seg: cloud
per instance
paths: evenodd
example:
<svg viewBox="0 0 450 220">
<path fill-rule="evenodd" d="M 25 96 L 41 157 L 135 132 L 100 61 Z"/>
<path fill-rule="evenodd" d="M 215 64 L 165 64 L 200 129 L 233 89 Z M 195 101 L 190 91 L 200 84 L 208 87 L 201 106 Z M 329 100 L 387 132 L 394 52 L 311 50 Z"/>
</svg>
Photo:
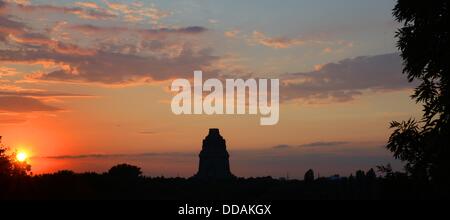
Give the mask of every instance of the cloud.
<svg viewBox="0 0 450 220">
<path fill-rule="evenodd" d="M 95 97 L 90 95 L 80 94 L 65 93 L 57 92 L 42 91 L 30 90 L 14 91 L 8 90 L 1 90 L 2 88 L 0 87 L 0 96 L 13 96 L 30 97 L 37 98 L 41 97 L 46 98 L 88 98 Z"/>
<path fill-rule="evenodd" d="M 110 19 L 118 17 L 117 16 L 105 10 L 98 8 L 75 7 L 56 6 L 52 5 L 41 5 L 23 4 L 19 4 L 15 7 L 25 13 L 51 13 L 70 14 L 74 15 L 80 18 L 86 19 L 97 20 L 103 20 Z"/>
<path fill-rule="evenodd" d="M 327 147 L 336 146 L 340 146 L 344 145 L 349 144 L 349 142 L 337 141 L 333 141 L 331 142 L 315 142 L 299 145 L 299 147 Z"/>
<path fill-rule="evenodd" d="M 88 95 L 84 94 L 69 93 L 63 92 L 58 92 L 50 91 L 39 89 L 29 89 L 20 87 L 12 84 L 4 83 L 5 84 L 0 84 L 0 96 L 15 96 L 35 98 L 47 99 L 50 98 L 94 98 L 95 96 Z"/>
<path fill-rule="evenodd" d="M 155 131 L 140 131 L 139 134 L 144 135 L 153 135 L 158 133 Z"/>
<path fill-rule="evenodd" d="M 327 147 L 340 146 L 350 144 L 350 142 L 338 141 L 323 142 L 319 141 L 320 142 L 315 142 L 298 145 L 294 145 L 282 144 L 271 147 L 273 149 L 290 149 L 296 148 L 315 147 Z"/>
<path fill-rule="evenodd" d="M 148 29 L 142 30 L 139 32 L 146 34 L 152 34 L 165 33 L 184 34 L 196 34 L 205 32 L 207 29 L 203 27 L 199 26 L 188 26 L 190 27 L 178 28 L 166 28 L 152 29 Z"/>
<path fill-rule="evenodd" d="M 202 34 L 208 31 L 207 28 L 199 26 L 192 26 L 172 28 L 141 28 L 126 26 L 102 26 L 86 24 L 80 25 L 67 25 L 66 31 L 73 32 L 84 35 L 80 40 L 100 50 L 117 53 L 138 55 L 145 56 L 168 57 L 173 58 L 179 56 L 186 47 L 201 49 L 203 47 L 195 40 Z"/>
<path fill-rule="evenodd" d="M 159 156 L 166 157 L 195 157 L 196 153 L 186 152 L 174 152 L 158 153 L 148 152 L 150 153 L 130 154 L 91 154 L 69 155 L 63 155 L 53 156 L 39 157 L 37 158 L 54 159 L 60 160 L 63 159 L 100 159 L 119 158 L 132 158 L 153 157 L 161 157 Z"/>
<path fill-rule="evenodd" d="M 26 118 L 18 115 L 8 115 L 0 114 L 0 125 L 9 124 L 18 124 L 26 122 L 27 120 Z"/>
<path fill-rule="evenodd" d="M 13 3 L 21 5 L 28 5 L 30 4 L 30 0 L 6 0 L 6 2 Z"/>
<path fill-rule="evenodd" d="M 319 66 L 314 71 L 286 74 L 282 76 L 282 84 L 280 90 L 280 94 L 283 100 L 294 100 L 298 99 L 309 100 L 321 100 L 330 99 L 331 101 L 344 102 L 352 100 L 366 91 L 378 92 L 411 89 L 413 86 L 402 73 L 402 60 L 398 53 L 385 54 L 374 56 L 364 56 L 351 59 L 342 60 L 336 63 L 331 63 Z"/>
<path fill-rule="evenodd" d="M 30 89 L 25 89 L 12 85 L 0 85 L 0 124 L 19 124 L 28 121 L 27 113 L 38 112 L 55 112 L 60 111 L 64 109 L 46 104 L 46 100 L 58 100 L 68 98 L 88 98 L 95 97 L 89 95 L 58 92 L 53 92 L 44 90 Z"/>
<path fill-rule="evenodd" d="M 152 5 L 150 6 L 145 6 L 144 4 L 135 2 L 131 4 L 124 4 L 116 2 L 110 2 L 106 0 L 104 2 L 107 6 L 109 10 L 113 11 L 116 14 L 122 17 L 125 21 L 132 22 L 139 22 L 149 20 L 150 23 L 154 24 L 158 24 L 160 20 L 172 14 L 170 12 L 161 10 Z"/>
<path fill-rule="evenodd" d="M 101 6 L 97 5 L 97 3 L 93 2 L 76 2 L 75 5 L 82 7 L 94 9 L 100 9 L 100 7 Z"/>
<path fill-rule="evenodd" d="M 12 76 L 22 73 L 17 70 L 13 68 L 2 66 L 0 68 L 0 78 L 7 76 Z"/>
<path fill-rule="evenodd" d="M 33 4 L 26 0 L 10 0 L 3 3 L 7 3 L 12 7 L 26 13 L 48 13 L 71 14 L 83 19 L 98 20 L 103 20 L 119 18 L 128 22 L 142 22 L 147 21 L 153 24 L 158 24 L 160 20 L 172 14 L 171 12 L 161 10 L 157 8 L 152 4 L 151 6 L 147 6 L 142 3 L 136 2 L 125 4 L 115 2 L 103 1 L 106 7 L 103 7 L 97 3 L 93 2 L 74 2 L 75 7 L 65 6 L 58 6 L 46 4 Z"/>
<path fill-rule="evenodd" d="M 236 38 L 240 32 L 241 31 L 234 29 L 236 30 L 232 30 L 224 32 L 224 35 L 229 38 Z"/>
<path fill-rule="evenodd" d="M 215 24 L 219 23 L 219 21 L 215 19 L 208 19 L 208 22 L 211 24 Z"/>
<path fill-rule="evenodd" d="M 11 16 L 4 13 L 0 13 L 0 35 L 0 41 L 5 42 L 9 46 L 23 48 L 29 48 L 34 50 L 39 49 L 38 47 L 45 47 L 60 53 L 80 54 L 82 55 L 91 54 L 95 51 L 91 50 L 82 48 L 72 44 L 63 43 L 53 39 L 49 36 L 43 33 L 33 32 L 33 29 L 27 26 L 25 23 L 11 20 Z M 7 6 L 7 3 L 0 0 L 0 12 Z M 32 7 L 28 6 L 22 5 L 19 7 Z"/>
<path fill-rule="evenodd" d="M 285 144 L 282 144 L 274 146 L 271 148 L 276 149 L 286 149 L 294 147 L 293 146 Z"/>
<path fill-rule="evenodd" d="M 0 14 L 0 33 L 6 34 L 22 33 L 24 30 L 25 26 L 24 24 L 10 19 L 6 16 Z M 1 4 L 0 7 L 1 9 Z"/>
<path fill-rule="evenodd" d="M 256 31 L 255 30 L 252 34 L 251 38 L 251 42 L 259 44 L 268 47 L 276 49 L 284 49 L 296 46 L 303 45 L 306 41 L 300 38 L 296 38 L 278 37 L 274 38 L 266 36 L 264 33 Z"/>
<path fill-rule="evenodd" d="M 16 35 L 10 35 L 9 37 L 13 42 L 21 44 L 26 47 L 34 47 L 38 46 L 47 48 L 57 53 L 63 54 L 82 55 L 94 55 L 97 51 L 93 49 L 82 48 L 76 45 L 67 43 L 63 43 L 52 39 L 48 36 L 44 34 L 40 33 L 23 33 Z"/>
<path fill-rule="evenodd" d="M 253 33 L 249 35 L 243 35 L 249 45 L 261 45 L 269 48 L 276 49 L 287 49 L 301 46 L 312 45 L 322 47 L 321 52 L 325 54 L 327 53 L 338 52 L 344 50 L 344 49 L 353 47 L 353 43 L 345 40 L 326 40 L 331 36 L 323 36 L 320 34 L 309 34 L 304 36 L 296 37 L 287 37 L 285 36 L 271 37 L 262 32 L 258 31 L 253 31 Z M 225 32 L 225 36 L 231 38 L 236 38 L 239 32 L 229 31 L 230 32 Z"/>
<path fill-rule="evenodd" d="M 27 62 L 52 61 L 58 63 L 63 63 L 69 65 L 70 69 L 63 69 L 47 73 L 30 74 L 26 79 L 34 80 L 95 83 L 112 84 L 125 84 L 141 82 L 148 82 L 152 80 L 158 81 L 181 77 L 186 78 L 192 77 L 193 70 L 202 69 L 218 58 L 211 55 L 208 50 L 204 50 L 196 52 L 187 48 L 182 51 L 179 57 L 171 58 L 141 57 L 141 56 L 98 51 L 95 56 L 81 55 L 61 54 L 46 50 L 36 51 L 30 50 L 22 51 L 0 50 L 0 60 L 14 62 Z"/>
<path fill-rule="evenodd" d="M 80 155 L 69 155 L 51 156 L 43 157 L 41 158 L 50 159 L 78 159 L 97 158 L 114 158 L 123 157 L 126 155 L 124 154 L 84 154 Z"/>
<path fill-rule="evenodd" d="M 2 123 L 11 123 L 9 124 L 25 122 L 28 119 L 19 114 L 13 116 L 12 118 L 11 113 L 47 112 L 54 112 L 59 111 L 64 109 L 46 104 L 46 101 L 53 100 L 51 101 L 58 100 L 69 98 L 90 98 L 95 97 L 89 95 L 59 92 L 54 92 L 45 90 L 37 89 L 27 89 L 19 87 L 8 82 L 0 84 L 0 116 L 4 116 L 5 111 L 9 117 L 0 117 Z"/>
<path fill-rule="evenodd" d="M 48 105 L 37 99 L 29 97 L 17 96 L 0 96 L 0 112 L 17 112 L 21 113 L 28 112 L 50 112 L 62 110 L 59 108 Z"/>
<path fill-rule="evenodd" d="M 198 26 L 193 26 L 177 28 L 166 28 L 144 29 L 124 27 L 105 27 L 97 26 L 89 24 L 83 24 L 81 25 L 71 25 L 71 29 L 87 33 L 98 34 L 115 34 L 125 32 L 129 32 L 141 34 L 146 37 L 151 37 L 166 36 L 170 34 L 176 35 L 185 34 L 199 34 L 208 30 L 204 27 Z"/>
<path fill-rule="evenodd" d="M 7 8 L 7 3 L 3 2 L 5 1 L 0 0 L 0 42 L 5 42 L 9 34 L 19 34 L 24 32 L 26 27 L 23 23 L 17 21 L 11 20 L 9 16 L 5 13 L 7 11 L 6 6 Z"/>
<path fill-rule="evenodd" d="M 53 63 L 55 68 L 50 70 L 44 69 L 26 76 L 26 81 L 49 81 L 87 83 L 98 83 L 112 85 L 120 85 L 158 81 L 181 77 L 186 78 L 192 76 L 193 70 L 210 68 L 219 57 L 213 55 L 211 50 L 192 43 L 184 36 L 204 33 L 208 29 L 198 26 L 192 26 L 173 28 L 140 28 L 97 26 L 91 24 L 81 25 L 65 25 L 64 28 L 69 27 L 70 31 L 75 31 L 74 36 L 83 36 L 78 39 L 70 39 L 70 42 L 81 42 L 76 44 L 64 42 L 58 39 L 62 35 L 52 36 L 52 31 L 35 30 L 22 23 L 11 20 L 9 15 L 0 14 L 0 40 L 6 44 L 0 51 L 0 61 L 11 63 L 31 64 L 40 63 Z M 43 11 L 71 13 L 75 11 L 87 11 L 84 8 L 96 8 L 95 4 L 81 4 L 83 9 L 48 5 L 16 5 L 23 11 Z M 5 3 L 0 0 L 0 8 L 4 7 Z M 135 5 L 131 7 L 139 7 Z"/>
</svg>

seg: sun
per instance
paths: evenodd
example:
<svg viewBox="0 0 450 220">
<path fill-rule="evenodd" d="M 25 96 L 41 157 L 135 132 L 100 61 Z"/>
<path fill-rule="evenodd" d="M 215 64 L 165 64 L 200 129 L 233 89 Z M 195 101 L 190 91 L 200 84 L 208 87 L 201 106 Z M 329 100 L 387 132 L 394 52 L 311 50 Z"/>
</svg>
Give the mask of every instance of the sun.
<svg viewBox="0 0 450 220">
<path fill-rule="evenodd" d="M 17 161 L 22 162 L 23 162 L 27 160 L 28 156 L 26 152 L 18 152 L 16 156 Z"/>
</svg>

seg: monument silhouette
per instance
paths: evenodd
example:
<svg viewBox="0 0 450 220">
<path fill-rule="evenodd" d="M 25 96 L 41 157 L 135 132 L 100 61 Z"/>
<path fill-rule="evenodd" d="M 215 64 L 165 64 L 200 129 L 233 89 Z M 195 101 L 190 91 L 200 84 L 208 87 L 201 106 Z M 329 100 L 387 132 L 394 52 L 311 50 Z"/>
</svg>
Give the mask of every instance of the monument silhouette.
<svg viewBox="0 0 450 220">
<path fill-rule="evenodd" d="M 199 155 L 199 168 L 197 173 L 193 178 L 208 180 L 214 180 L 231 179 L 235 177 L 230 170 L 229 159 L 229 155 L 226 149 L 226 142 L 224 138 L 220 135 L 220 131 L 216 128 L 211 128 L 213 129 L 209 129 L 209 133 L 203 141 L 202 149 Z"/>
</svg>

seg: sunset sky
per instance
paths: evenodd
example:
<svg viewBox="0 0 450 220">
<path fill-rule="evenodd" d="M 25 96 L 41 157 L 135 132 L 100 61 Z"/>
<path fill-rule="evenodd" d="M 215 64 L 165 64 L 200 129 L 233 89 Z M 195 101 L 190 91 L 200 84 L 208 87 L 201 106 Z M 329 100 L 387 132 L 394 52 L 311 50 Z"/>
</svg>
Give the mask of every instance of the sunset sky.
<svg viewBox="0 0 450 220">
<path fill-rule="evenodd" d="M 24 150 L 31 155 L 30 161 L 34 173 L 51 172 L 62 169 L 103 172 L 116 163 L 125 162 L 141 166 L 146 175 L 190 176 L 196 172 L 201 143 L 210 128 L 219 128 L 227 141 L 232 172 L 239 176 L 289 176 L 301 178 L 307 169 L 312 168 L 323 175 L 341 174 L 346 175 L 358 169 L 364 169 L 391 162 L 397 164 L 383 147 L 390 134 L 389 121 L 419 117 L 422 109 L 409 98 L 413 87 L 401 73 L 401 60 L 395 45 L 395 31 L 399 26 L 391 16 L 394 0 L 323 0 L 245 1 L 193 0 L 171 1 L 164 0 L 142 1 L 95 0 L 89 1 L 23 0 L 0 0 L 0 134 L 3 138 L 3 143 L 13 149 Z M 280 78 L 280 122 L 274 126 L 260 126 L 258 115 L 198 116 L 176 116 L 170 110 L 170 102 L 174 94 L 169 90 L 172 80 L 179 78 L 192 78 L 194 70 L 202 70 L 205 78 Z"/>
</svg>

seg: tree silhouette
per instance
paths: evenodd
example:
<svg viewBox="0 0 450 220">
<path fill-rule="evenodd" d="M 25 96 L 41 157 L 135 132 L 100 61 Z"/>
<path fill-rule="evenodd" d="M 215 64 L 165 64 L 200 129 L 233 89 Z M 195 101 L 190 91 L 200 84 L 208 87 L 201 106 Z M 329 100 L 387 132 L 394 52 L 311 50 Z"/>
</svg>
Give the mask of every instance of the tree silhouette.
<svg viewBox="0 0 450 220">
<path fill-rule="evenodd" d="M 13 153 L 10 155 L 7 154 L 8 150 L 8 148 L 1 143 L 1 136 L 0 138 L 0 178 L 7 178 L 13 176 L 26 176 L 31 170 L 31 166 L 26 162 L 20 162 L 15 159 L 17 154 Z"/>
<path fill-rule="evenodd" d="M 372 168 L 366 173 L 366 177 L 370 180 L 375 180 L 377 177 L 375 172 L 373 168 Z"/>
<path fill-rule="evenodd" d="M 109 175 L 114 177 L 126 179 L 131 179 L 140 177 L 142 175 L 141 168 L 139 168 L 139 167 L 127 164 L 120 164 L 111 168 L 108 172 Z"/>
<path fill-rule="evenodd" d="M 366 175 L 364 171 L 362 170 L 357 170 L 355 176 L 356 174 L 356 179 L 359 181 L 363 181 L 366 177 Z"/>
<path fill-rule="evenodd" d="M 449 7 L 449 0 L 421 1 L 398 0 L 393 12 L 398 22 L 403 23 L 403 27 L 397 31 L 398 45 L 404 62 L 403 72 L 408 76 L 409 81 L 416 81 L 420 83 L 411 97 L 423 105 L 423 118 L 419 121 L 413 120 L 391 123 L 391 128 L 395 129 L 389 140 L 387 147 L 398 158 L 406 162 L 406 171 L 413 177 L 442 186 L 448 186 L 450 179 L 449 122 L 450 117 L 449 110 L 450 99 L 449 74 L 450 57 L 448 48 L 450 48 L 449 41 L 450 26 Z"/>
<path fill-rule="evenodd" d="M 12 163 L 11 165 L 10 157 L 7 155 L 6 154 L 7 149 L 1 145 L 0 146 L 0 177 L 3 176 L 9 176 L 11 172 L 12 168 Z"/>
<path fill-rule="evenodd" d="M 311 169 L 310 169 L 305 173 L 304 177 L 304 181 L 307 183 L 315 182 L 314 181 L 315 177 L 314 176 L 314 171 Z"/>
</svg>

